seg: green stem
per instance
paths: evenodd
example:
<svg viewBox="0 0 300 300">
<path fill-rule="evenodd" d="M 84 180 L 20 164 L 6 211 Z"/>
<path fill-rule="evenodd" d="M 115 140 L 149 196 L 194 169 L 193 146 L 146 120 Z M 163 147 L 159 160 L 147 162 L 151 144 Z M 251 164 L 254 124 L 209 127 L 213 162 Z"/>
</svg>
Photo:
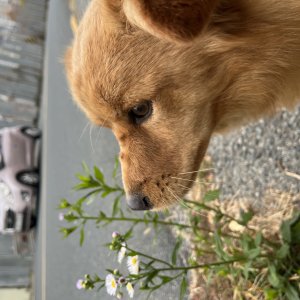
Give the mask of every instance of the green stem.
<svg viewBox="0 0 300 300">
<path fill-rule="evenodd" d="M 209 268 L 209 267 L 222 265 L 233 264 L 233 263 L 246 260 L 246 258 L 242 258 L 233 260 L 226 261 L 222 261 L 213 263 L 201 264 L 192 266 L 184 267 L 179 267 L 165 268 L 155 269 L 160 272 L 161 271 L 173 271 L 182 270 L 187 271 L 192 269 L 205 268 Z"/>
<path fill-rule="evenodd" d="M 172 226 L 176 226 L 184 228 L 193 228 L 193 226 L 185 224 L 169 222 L 158 220 L 152 221 L 154 220 L 148 220 L 137 218 L 119 217 L 105 217 L 101 218 L 101 221 L 126 221 L 136 223 L 146 223 L 144 224 L 150 223 L 154 223 L 162 225 Z M 79 217 L 88 220 L 99 220 L 99 217 L 91 216 L 81 216 Z"/>
<path fill-rule="evenodd" d="M 202 208 L 206 210 L 214 211 L 214 212 L 222 214 L 222 216 L 223 216 L 231 220 L 235 221 L 240 224 L 240 221 L 231 216 L 224 213 L 220 210 L 212 207 L 203 203 L 184 199 L 183 201 L 187 203 L 195 205 Z"/>
<path fill-rule="evenodd" d="M 237 259 L 228 261 L 224 261 L 212 263 L 203 264 L 185 267 L 175 267 L 163 268 L 153 269 L 158 272 L 157 273 L 165 271 L 184 271 L 172 278 L 175 279 L 181 275 L 192 269 L 204 268 L 208 268 L 214 266 L 225 265 L 230 264 L 241 261 L 245 260 L 245 258 L 240 258 L 242 259 Z M 150 272 L 143 273 L 137 274 L 140 276 L 139 277 L 132 280 L 132 282 L 140 280 L 148 276 L 153 270 Z"/>
<path fill-rule="evenodd" d="M 129 251 L 131 251 L 135 253 L 140 256 L 147 258 L 154 261 L 159 262 L 168 266 L 171 268 L 172 268 L 172 265 L 167 262 L 157 258 L 150 256 L 140 252 L 134 250 L 126 246 L 126 249 Z"/>
<path fill-rule="evenodd" d="M 204 231 L 210 233 L 214 233 L 215 231 L 204 227 L 200 227 L 200 226 L 195 228 L 194 226 L 180 223 L 169 222 L 158 220 L 147 220 L 138 218 L 118 217 L 102 217 L 100 221 L 109 221 L 107 222 L 116 221 L 124 221 L 136 223 L 142 223 L 146 224 L 150 223 L 154 224 L 158 224 L 166 226 L 175 226 L 183 228 L 195 229 Z M 79 217 L 88 220 L 99 220 L 99 217 L 91 216 L 81 216 Z M 222 233 L 222 235 L 228 237 L 236 239 L 240 239 L 237 237 L 226 233 Z"/>
<path fill-rule="evenodd" d="M 234 221 L 243 226 L 250 231 L 251 231 L 256 234 L 256 230 L 252 228 L 247 225 L 241 223 L 241 221 L 225 213 L 218 209 L 216 209 L 210 206 L 203 203 L 193 201 L 184 199 L 183 201 L 187 203 L 195 205 L 202 208 L 206 210 L 210 210 L 220 214 L 225 217 L 233 221 Z M 275 243 L 263 236 L 263 238 L 268 245 L 273 247 L 277 247 L 281 244 L 277 243 Z"/>
</svg>

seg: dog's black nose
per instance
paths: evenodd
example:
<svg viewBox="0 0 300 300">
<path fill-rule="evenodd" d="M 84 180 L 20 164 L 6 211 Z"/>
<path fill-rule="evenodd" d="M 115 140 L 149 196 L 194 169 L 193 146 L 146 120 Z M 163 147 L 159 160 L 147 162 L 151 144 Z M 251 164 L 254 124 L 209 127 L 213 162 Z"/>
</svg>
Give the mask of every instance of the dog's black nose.
<svg viewBox="0 0 300 300">
<path fill-rule="evenodd" d="M 153 206 L 150 201 L 149 197 L 139 194 L 132 194 L 127 197 L 127 203 L 129 207 L 133 210 L 150 210 Z"/>
</svg>

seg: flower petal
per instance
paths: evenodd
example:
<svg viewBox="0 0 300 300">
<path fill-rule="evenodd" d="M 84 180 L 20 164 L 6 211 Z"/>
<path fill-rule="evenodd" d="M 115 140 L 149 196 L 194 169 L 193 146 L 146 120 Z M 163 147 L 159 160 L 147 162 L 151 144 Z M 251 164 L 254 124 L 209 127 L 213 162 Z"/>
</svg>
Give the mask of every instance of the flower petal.
<svg viewBox="0 0 300 300">
<path fill-rule="evenodd" d="M 108 274 L 106 277 L 105 281 L 105 285 L 107 290 L 107 293 L 112 296 L 115 296 L 117 289 L 117 283 L 114 276 L 112 274 Z"/>
<path fill-rule="evenodd" d="M 134 294 L 134 290 L 132 284 L 129 282 L 126 286 L 126 288 L 128 292 L 130 298 L 133 298 Z"/>
<path fill-rule="evenodd" d="M 127 262 L 128 269 L 130 273 L 131 274 L 135 274 L 136 276 L 139 272 L 139 260 L 137 255 L 135 256 L 129 256 Z"/>
<path fill-rule="evenodd" d="M 121 244 L 122 246 L 119 252 L 118 253 L 118 262 L 121 264 L 125 256 L 126 252 L 126 245 L 124 242 Z"/>
<path fill-rule="evenodd" d="M 83 289 L 83 280 L 81 279 L 79 279 L 76 284 L 76 288 L 80 290 Z"/>
</svg>

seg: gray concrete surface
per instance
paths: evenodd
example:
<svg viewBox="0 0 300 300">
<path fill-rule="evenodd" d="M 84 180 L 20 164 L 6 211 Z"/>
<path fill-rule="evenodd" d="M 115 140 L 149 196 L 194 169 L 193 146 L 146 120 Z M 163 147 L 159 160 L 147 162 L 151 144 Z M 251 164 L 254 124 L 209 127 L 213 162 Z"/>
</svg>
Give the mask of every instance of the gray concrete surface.
<svg viewBox="0 0 300 300">
<path fill-rule="evenodd" d="M 63 240 L 59 232 L 60 223 L 57 208 L 60 198 L 65 197 L 71 200 L 76 198 L 76 194 L 69 191 L 76 181 L 74 175 L 81 170 L 81 162 L 84 161 L 90 166 L 96 165 L 101 166 L 106 176 L 111 176 L 114 158 L 118 151 L 118 147 L 112 134 L 107 130 L 98 128 L 90 128 L 86 119 L 76 106 L 72 102 L 67 86 L 61 61 L 66 45 L 71 41 L 71 32 L 69 26 L 69 12 L 66 1 L 56 0 L 50 0 L 49 5 L 46 51 L 41 119 L 40 123 L 43 129 L 41 206 L 39 220 L 35 291 L 37 300 L 113 299 L 105 291 L 97 292 L 78 291 L 75 286 L 77 279 L 81 278 L 85 273 L 98 274 L 105 277 L 105 269 L 118 267 L 115 256 L 101 245 L 111 240 L 111 234 L 114 229 L 123 232 L 127 228 L 122 224 L 115 224 L 104 229 L 97 229 L 91 226 L 87 227 L 85 244 L 80 248 L 78 234 Z M 173 248 L 173 240 L 168 233 L 161 230 L 157 236 L 149 235 L 145 238 L 142 227 L 132 241 L 134 248 L 166 259 Z M 151 299 L 173 299 L 178 297 L 178 283 L 155 294 Z M 94 203 L 92 209 L 110 211 L 111 201 L 104 199 Z M 144 299 L 145 296 L 137 295 L 134 299 Z"/>
<path fill-rule="evenodd" d="M 216 136 L 211 142 L 208 152 L 212 158 L 216 182 L 220 185 L 221 194 L 224 199 L 237 199 L 246 198 L 251 200 L 258 204 L 262 202 L 267 191 L 270 190 L 275 190 L 280 193 L 288 193 L 296 197 L 295 200 L 300 198 L 300 182 L 299 177 L 300 171 L 300 105 L 292 111 L 283 110 L 272 118 L 266 118 L 255 123 L 224 136 Z"/>
</svg>

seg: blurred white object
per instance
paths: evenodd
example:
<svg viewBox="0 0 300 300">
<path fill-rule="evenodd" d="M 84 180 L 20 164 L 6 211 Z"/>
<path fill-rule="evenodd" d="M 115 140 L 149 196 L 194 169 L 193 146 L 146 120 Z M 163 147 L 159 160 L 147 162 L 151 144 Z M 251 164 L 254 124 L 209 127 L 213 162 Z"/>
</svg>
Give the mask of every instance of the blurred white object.
<svg viewBox="0 0 300 300">
<path fill-rule="evenodd" d="M 33 226 L 36 210 L 37 189 L 40 180 L 38 170 L 37 145 L 37 141 L 40 136 L 40 130 L 36 128 L 25 126 L 20 126 L 16 127 L 8 127 L 0 130 L 0 233 L 26 232 Z"/>
</svg>

